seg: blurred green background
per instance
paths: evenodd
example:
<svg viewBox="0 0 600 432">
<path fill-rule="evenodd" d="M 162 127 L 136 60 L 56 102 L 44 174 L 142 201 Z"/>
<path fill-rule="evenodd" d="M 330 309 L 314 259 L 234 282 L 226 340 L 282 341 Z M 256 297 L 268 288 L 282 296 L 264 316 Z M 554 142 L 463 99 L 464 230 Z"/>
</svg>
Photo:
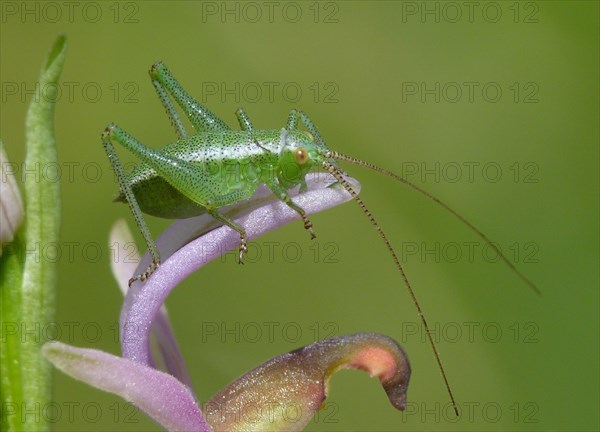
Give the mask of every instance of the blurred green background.
<svg viewBox="0 0 600 432">
<path fill-rule="evenodd" d="M 385 247 L 354 203 L 312 217 L 318 239 L 311 242 L 299 222 L 272 233 L 252 245 L 263 256 L 240 267 L 230 253 L 224 261 L 211 263 L 184 282 L 167 300 L 171 318 L 201 402 L 244 371 L 276 355 L 330 335 L 369 331 L 385 333 L 402 343 L 410 357 L 413 373 L 409 390 L 409 413 L 394 411 L 377 382 L 357 371 L 339 373 L 333 378 L 328 404 L 307 430 L 598 430 L 598 351 L 598 63 L 598 2 L 479 2 L 473 7 L 460 2 L 165 2 L 1 2 L 1 134 L 12 162 L 23 162 L 24 115 L 44 57 L 58 34 L 66 32 L 69 47 L 55 119 L 61 172 L 40 170 L 40 175 L 60 179 L 64 196 L 57 321 L 62 342 L 120 353 L 115 333 L 122 298 L 109 269 L 108 231 L 119 217 L 134 225 L 127 206 L 111 203 L 118 189 L 99 140 L 100 131 L 113 120 L 150 147 L 159 148 L 175 137 L 146 73 L 153 61 L 163 60 L 188 91 L 233 126 L 235 108 L 243 105 L 257 128 L 281 128 L 291 107 L 308 111 L 331 148 L 395 170 L 454 206 L 500 245 L 512 261 L 540 287 L 544 295 L 537 296 L 503 265 L 486 258 L 480 239 L 444 211 L 406 187 L 355 166 L 347 170 L 363 184 L 362 195 L 400 253 L 431 326 L 437 330 L 442 357 L 463 415 L 455 420 L 430 348 L 417 329 L 418 316 Z M 56 373 L 55 397 L 61 409 L 55 430 L 159 430 L 157 426 L 121 400 Z M 147 218 L 156 236 L 169 222 Z M 125 161 L 135 161 L 121 150 Z"/>
</svg>

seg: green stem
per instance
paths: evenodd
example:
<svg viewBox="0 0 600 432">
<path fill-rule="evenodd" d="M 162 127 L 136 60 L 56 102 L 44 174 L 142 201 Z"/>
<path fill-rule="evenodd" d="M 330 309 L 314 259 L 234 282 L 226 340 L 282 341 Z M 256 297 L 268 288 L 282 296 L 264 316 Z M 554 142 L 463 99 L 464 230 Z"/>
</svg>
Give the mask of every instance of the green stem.
<svg viewBox="0 0 600 432">
<path fill-rule="evenodd" d="M 9 247 L 4 250 L 0 262 L 0 315 L 2 323 L 2 340 L 0 344 L 0 379 L 1 399 L 3 415 L 1 417 L 1 429 L 11 431 L 21 430 L 22 428 L 19 415 L 10 415 L 11 411 L 17 413 L 19 406 L 23 399 L 21 384 L 21 369 L 19 364 L 21 339 L 19 330 L 20 316 L 20 306 L 22 302 L 21 290 L 23 265 L 20 254 L 16 251 L 22 246 L 21 237 L 18 233 Z"/>
<path fill-rule="evenodd" d="M 0 381 L 4 414 L 2 418 L 2 429 L 12 431 L 46 431 L 52 428 L 42 414 L 51 401 L 52 379 L 50 364 L 41 356 L 40 349 L 44 342 L 41 329 L 54 320 L 55 307 L 56 263 L 48 261 L 40 252 L 46 245 L 58 242 L 60 223 L 60 184 L 39 179 L 27 179 L 24 185 L 25 225 L 16 238 L 17 252 L 3 257 L 0 274 L 1 306 L 3 327 L 16 326 L 16 335 L 5 335 L 6 341 L 2 340 L 2 377 Z M 54 112 L 58 82 L 65 58 L 66 41 L 63 35 L 54 43 L 40 76 L 38 89 L 31 102 L 26 117 L 26 149 L 25 170 L 37 171 L 41 167 L 58 163 L 54 130 Z"/>
</svg>

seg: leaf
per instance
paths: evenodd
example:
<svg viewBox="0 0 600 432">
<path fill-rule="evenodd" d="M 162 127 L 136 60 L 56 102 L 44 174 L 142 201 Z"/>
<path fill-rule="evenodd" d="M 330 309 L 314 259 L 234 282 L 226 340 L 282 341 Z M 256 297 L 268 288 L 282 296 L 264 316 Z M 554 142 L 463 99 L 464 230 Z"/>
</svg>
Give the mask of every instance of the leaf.
<svg viewBox="0 0 600 432">
<path fill-rule="evenodd" d="M 58 241 L 60 222 L 60 193 L 59 184 L 41 178 L 27 179 L 24 185 L 25 223 L 23 230 L 17 234 L 15 245 L 16 252 L 2 258 L 2 268 L 0 272 L 0 289 L 3 324 L 15 325 L 17 330 L 2 343 L 2 377 L 0 381 L 3 409 L 8 406 L 17 408 L 15 415 L 2 415 L 2 430 L 50 430 L 50 424 L 38 416 L 31 415 L 21 416 L 21 410 L 33 410 L 37 406 L 44 406 L 51 401 L 51 367 L 40 354 L 41 336 L 20 334 L 24 330 L 37 329 L 54 320 L 55 307 L 56 263 L 46 260 L 40 252 L 47 244 Z M 38 171 L 48 164 L 57 164 L 57 155 L 54 131 L 54 111 L 59 79 L 66 56 L 66 39 L 61 35 L 54 44 L 40 74 L 39 84 L 30 104 L 25 121 L 26 137 L 26 151 L 25 170 Z"/>
</svg>

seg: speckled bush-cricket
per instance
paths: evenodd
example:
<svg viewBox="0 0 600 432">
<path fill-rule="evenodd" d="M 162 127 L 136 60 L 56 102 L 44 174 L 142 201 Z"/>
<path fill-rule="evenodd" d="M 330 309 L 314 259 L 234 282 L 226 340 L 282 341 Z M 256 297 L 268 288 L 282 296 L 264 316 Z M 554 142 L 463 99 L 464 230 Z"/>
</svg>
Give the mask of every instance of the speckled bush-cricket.
<svg viewBox="0 0 600 432">
<path fill-rule="evenodd" d="M 336 161 L 344 161 L 371 169 L 403 183 L 437 203 L 456 217 L 485 241 L 511 269 L 535 291 L 539 293 L 535 285 L 522 274 L 480 230 L 447 205 L 416 185 L 393 173 L 374 165 L 329 149 L 315 126 L 305 113 L 294 110 L 290 112 L 285 129 L 265 130 L 254 129 L 246 113 L 240 108 L 235 113 L 242 130 L 231 130 L 224 122 L 186 92 L 163 63 L 157 62 L 150 69 L 151 80 L 179 138 L 159 151 L 145 146 L 115 124 L 108 125 L 102 135 L 102 142 L 119 181 L 121 192 L 116 201 L 127 201 L 143 235 L 153 261 L 145 272 L 132 278 L 130 282 L 147 279 L 160 264 L 159 253 L 141 212 L 163 218 L 182 219 L 208 213 L 240 234 L 239 260 L 241 264 L 248 247 L 244 228 L 220 212 L 220 208 L 250 198 L 261 184 L 265 184 L 276 196 L 299 214 L 311 236 L 315 237 L 311 223 L 304 210 L 292 201 L 286 192 L 295 186 L 306 187 L 305 176 L 313 168 L 329 172 L 353 198 L 375 227 L 390 253 L 416 307 L 437 361 L 447 390 L 457 415 L 458 410 L 439 355 L 422 310 L 396 253 L 383 230 L 346 178 Z M 143 162 L 126 175 L 111 141 L 118 142 Z M 171 99 L 178 104 L 193 125 L 195 132 L 188 135 Z M 298 129 L 300 121 L 306 129 Z M 233 169 L 237 176 L 229 175 Z"/>
</svg>

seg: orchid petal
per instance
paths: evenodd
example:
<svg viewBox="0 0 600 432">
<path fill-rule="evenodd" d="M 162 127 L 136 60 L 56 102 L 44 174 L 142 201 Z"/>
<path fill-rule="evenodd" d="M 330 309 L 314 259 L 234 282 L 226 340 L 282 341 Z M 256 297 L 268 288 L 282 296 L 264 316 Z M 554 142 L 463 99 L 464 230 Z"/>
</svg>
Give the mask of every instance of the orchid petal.
<svg viewBox="0 0 600 432">
<path fill-rule="evenodd" d="M 11 165 L 6 154 L 2 140 L 0 138 L 0 189 L 2 192 L 0 195 L 0 256 L 2 256 L 2 246 L 13 241 L 16 232 L 23 220 L 23 204 L 20 192 L 14 177 Z"/>
<path fill-rule="evenodd" d="M 112 272 L 124 296 L 128 290 L 128 281 L 134 274 L 140 260 L 132 234 L 124 220 L 120 218 L 113 226 L 110 233 L 109 247 L 113 249 L 115 258 L 111 262 Z M 152 333 L 155 337 L 156 341 L 167 371 L 181 382 L 192 388 L 191 380 L 168 318 L 166 307 L 163 305 L 158 312 L 152 326 Z"/>
<path fill-rule="evenodd" d="M 112 225 L 109 237 L 109 249 L 112 251 L 111 268 L 113 275 L 124 297 L 128 290 L 128 280 L 135 271 L 140 259 L 138 251 L 133 236 L 124 219 L 119 219 Z"/>
<path fill-rule="evenodd" d="M 42 353 L 56 367 L 74 378 L 85 382 L 97 388 L 120 396 L 134 404 L 169 431 L 186 431 L 211 432 L 193 395 L 189 388 L 170 375 L 139 363 L 97 350 L 73 347 L 59 342 L 48 342 L 42 348 Z"/>
<path fill-rule="evenodd" d="M 181 241 L 213 227 L 217 224 L 209 217 L 201 216 L 194 221 L 190 220 L 178 221 L 159 238 L 157 244 L 164 260 L 162 264 L 145 283 L 134 283 L 127 293 L 120 317 L 122 352 L 124 357 L 147 365 L 151 364 L 148 342 L 151 325 L 157 313 L 170 292 L 183 280 L 206 263 L 239 246 L 239 234 L 231 228 L 223 226 L 212 230 L 178 250 Z M 299 215 L 284 203 L 261 189 L 257 196 L 243 204 L 223 209 L 225 213 L 246 229 L 248 239 L 252 240 L 289 222 L 299 219 Z M 300 194 L 296 192 L 290 193 L 296 203 L 309 214 L 321 211 L 350 200 L 351 196 L 328 175 L 320 173 L 307 176 L 307 191 Z M 349 179 L 356 191 L 360 190 L 360 185 L 354 179 Z M 204 221 L 209 224 L 199 228 L 198 221 Z M 142 260 L 138 271 L 144 268 L 146 261 Z"/>
<path fill-rule="evenodd" d="M 410 373 L 410 367 L 405 353 L 397 343 L 386 336 L 375 334 L 355 334 L 342 336 L 314 343 L 305 347 L 277 357 L 252 370 L 220 391 L 205 407 L 205 417 L 213 431 L 245 431 L 300 431 L 305 427 L 322 405 L 327 395 L 329 377 L 338 370 L 348 368 L 365 370 L 372 376 L 378 377 L 393 406 L 402 411 L 406 406 L 406 394 Z"/>
</svg>

